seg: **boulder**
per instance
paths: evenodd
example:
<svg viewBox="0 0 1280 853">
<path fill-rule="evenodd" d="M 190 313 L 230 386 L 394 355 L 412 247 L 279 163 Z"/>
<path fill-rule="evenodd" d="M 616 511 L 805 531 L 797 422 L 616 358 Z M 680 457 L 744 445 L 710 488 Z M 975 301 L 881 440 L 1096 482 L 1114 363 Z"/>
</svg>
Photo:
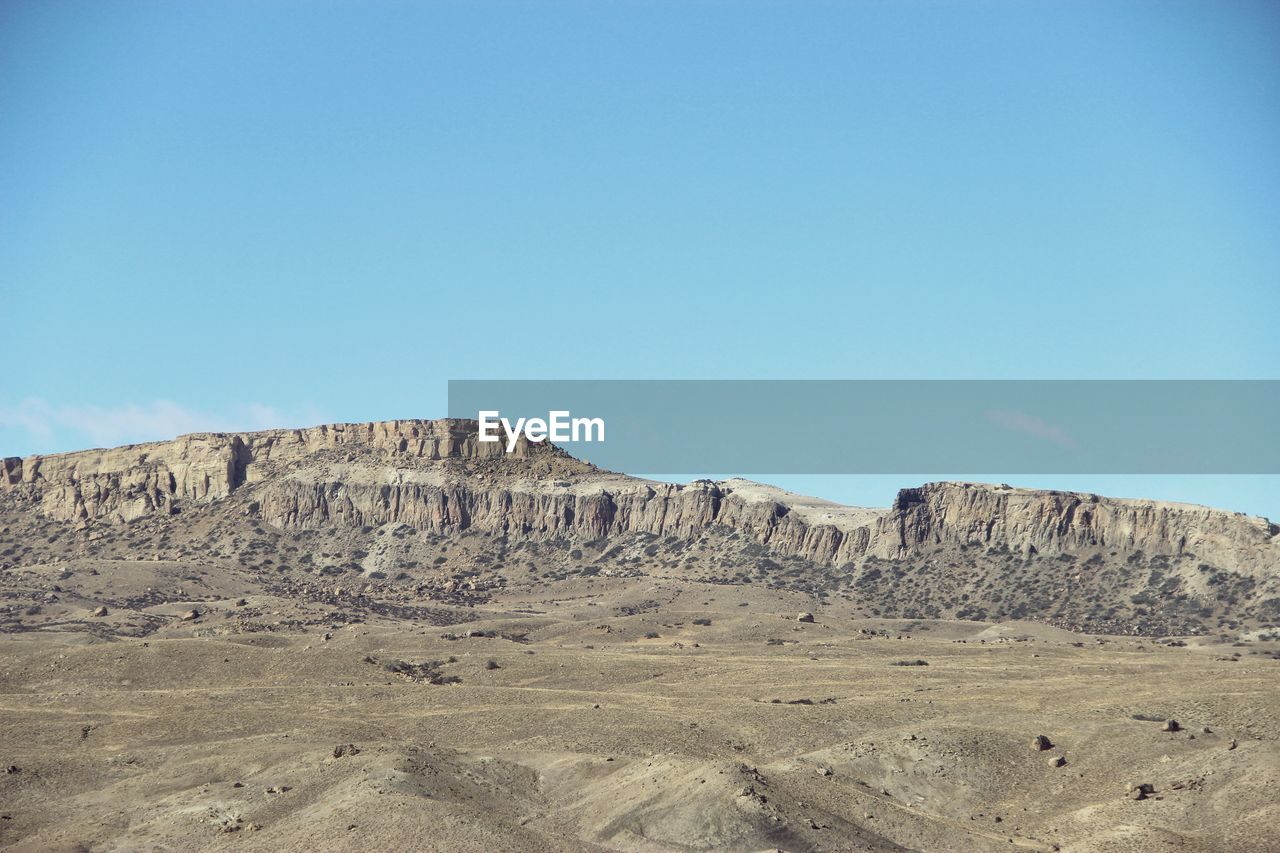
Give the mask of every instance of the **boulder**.
<svg viewBox="0 0 1280 853">
<path fill-rule="evenodd" d="M 1147 799 L 1150 795 L 1154 793 L 1154 786 L 1149 783 L 1131 783 L 1127 789 L 1127 798 L 1138 801 Z"/>
</svg>

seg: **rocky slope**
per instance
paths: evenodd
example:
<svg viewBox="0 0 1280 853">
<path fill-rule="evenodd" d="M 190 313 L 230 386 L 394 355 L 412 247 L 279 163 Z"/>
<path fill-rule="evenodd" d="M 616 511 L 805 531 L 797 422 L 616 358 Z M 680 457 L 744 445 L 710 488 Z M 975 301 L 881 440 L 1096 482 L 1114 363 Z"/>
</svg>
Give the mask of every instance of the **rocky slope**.
<svg viewBox="0 0 1280 853">
<path fill-rule="evenodd" d="M 477 439 L 474 421 L 408 420 L 235 434 L 195 434 L 164 442 L 2 461 L 0 498 L 11 513 L 34 513 L 82 531 L 234 505 L 238 513 L 279 531 L 368 530 L 404 525 L 425 536 L 448 537 L 479 532 L 530 541 L 608 541 L 639 536 L 690 544 L 712 533 L 759 549 L 747 555 L 769 568 L 768 554 L 823 569 L 814 590 L 842 581 L 909 613 L 910 584 L 881 581 L 880 561 L 910 568 L 918 579 L 943 566 L 941 585 L 955 588 L 943 612 L 980 618 L 992 612 L 987 604 L 975 609 L 964 586 L 1024 584 L 1027 602 L 1046 590 L 1054 597 L 1127 598 L 1116 618 L 1154 602 L 1197 620 L 1228 597 L 1260 623 L 1280 613 L 1280 528 L 1264 519 L 1202 507 L 969 483 L 934 483 L 901 491 L 887 510 L 843 507 L 741 480 L 670 485 L 601 471 L 550 446 L 522 443 L 512 455 Z M 1019 616 L 1044 616 L 1048 605 L 1024 604 Z M 1026 564 L 1057 560 L 1051 571 L 1037 569 L 1026 579 Z"/>
</svg>

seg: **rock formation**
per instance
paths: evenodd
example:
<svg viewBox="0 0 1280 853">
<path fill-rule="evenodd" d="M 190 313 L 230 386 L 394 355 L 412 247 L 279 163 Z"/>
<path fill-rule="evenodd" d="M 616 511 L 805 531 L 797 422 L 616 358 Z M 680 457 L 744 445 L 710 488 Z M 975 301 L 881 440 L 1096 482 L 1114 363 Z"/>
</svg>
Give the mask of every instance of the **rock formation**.
<svg viewBox="0 0 1280 853">
<path fill-rule="evenodd" d="M 1264 519 L 1195 506 L 968 483 L 934 483 L 900 491 L 891 508 L 879 510 L 844 508 L 740 480 L 674 485 L 603 472 L 548 445 L 522 444 L 508 457 L 499 444 L 478 442 L 474 422 L 459 420 L 402 420 L 247 433 L 208 433 L 113 449 L 5 459 L 0 467 L 0 489 L 54 519 L 84 523 L 172 513 L 184 504 L 198 505 L 241 495 L 266 523 L 286 529 L 403 523 L 428 532 L 447 533 L 473 529 L 535 537 L 565 536 L 592 539 L 637 532 L 688 539 L 713 526 L 734 530 L 779 554 L 837 566 L 868 557 L 901 560 L 943 546 L 1001 548 L 1024 553 L 1081 554 L 1104 551 L 1175 556 L 1190 553 L 1212 558 L 1213 565 L 1247 573 L 1275 568 L 1280 562 L 1280 528 Z"/>
</svg>

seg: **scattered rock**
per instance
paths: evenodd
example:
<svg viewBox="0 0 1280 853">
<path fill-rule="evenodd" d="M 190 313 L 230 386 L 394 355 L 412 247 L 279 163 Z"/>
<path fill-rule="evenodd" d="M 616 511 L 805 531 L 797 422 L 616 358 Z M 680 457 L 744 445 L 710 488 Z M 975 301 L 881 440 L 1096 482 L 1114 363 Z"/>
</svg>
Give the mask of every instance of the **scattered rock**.
<svg viewBox="0 0 1280 853">
<path fill-rule="evenodd" d="M 1154 794 L 1154 786 L 1149 783 L 1132 783 L 1128 786 L 1127 793 L 1127 798 L 1138 801 L 1147 799 L 1149 795 Z"/>
<path fill-rule="evenodd" d="M 104 617 L 108 615 L 110 610 L 105 606 L 100 606 L 92 612 L 92 616 L 97 617 Z"/>
<path fill-rule="evenodd" d="M 1033 750 L 1040 751 L 1046 751 L 1050 749 L 1055 745 L 1052 742 L 1047 736 L 1040 734 L 1034 738 L 1031 745 Z"/>
<path fill-rule="evenodd" d="M 199 610 L 193 608 L 182 615 L 181 619 L 184 621 L 190 621 L 199 619 L 202 614 Z"/>
<path fill-rule="evenodd" d="M 1177 732 L 1181 730 L 1181 724 L 1175 719 L 1168 719 L 1165 723 L 1161 730 L 1164 732 Z"/>
<path fill-rule="evenodd" d="M 333 751 L 333 756 L 335 759 L 357 755 L 362 751 L 356 745 L 350 743 L 346 744 L 341 744 L 335 747 Z"/>
<path fill-rule="evenodd" d="M 814 623 L 815 619 L 814 614 L 810 612 L 803 612 L 798 615 L 797 620 L 798 622 L 807 623 Z"/>
<path fill-rule="evenodd" d="M 1064 755 L 1057 755 L 1050 759 L 1049 764 L 1052 768 L 1057 768 L 1065 766 L 1067 761 Z"/>
</svg>

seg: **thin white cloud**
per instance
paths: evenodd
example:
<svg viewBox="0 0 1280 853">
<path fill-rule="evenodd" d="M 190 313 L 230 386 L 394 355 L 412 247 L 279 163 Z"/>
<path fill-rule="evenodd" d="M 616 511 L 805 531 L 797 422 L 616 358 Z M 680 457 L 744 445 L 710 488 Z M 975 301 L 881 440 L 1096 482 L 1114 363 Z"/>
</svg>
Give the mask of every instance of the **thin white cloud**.
<svg viewBox="0 0 1280 853">
<path fill-rule="evenodd" d="M 1033 415 L 1017 411 L 990 410 L 984 413 L 988 420 L 1000 426 L 1013 431 L 1024 433 L 1067 448 L 1076 448 L 1076 442 L 1060 427 Z"/>
<path fill-rule="evenodd" d="M 303 426 L 320 420 L 311 409 L 301 417 L 291 416 L 271 406 L 257 403 L 235 406 L 224 412 L 199 410 L 168 400 L 105 406 L 86 404 L 56 404 L 40 398 L 28 398 L 13 406 L 0 406 L 0 455 L 52 452 L 93 447 L 107 447 L 165 439 L 192 432 L 246 431 L 291 426 Z"/>
</svg>

